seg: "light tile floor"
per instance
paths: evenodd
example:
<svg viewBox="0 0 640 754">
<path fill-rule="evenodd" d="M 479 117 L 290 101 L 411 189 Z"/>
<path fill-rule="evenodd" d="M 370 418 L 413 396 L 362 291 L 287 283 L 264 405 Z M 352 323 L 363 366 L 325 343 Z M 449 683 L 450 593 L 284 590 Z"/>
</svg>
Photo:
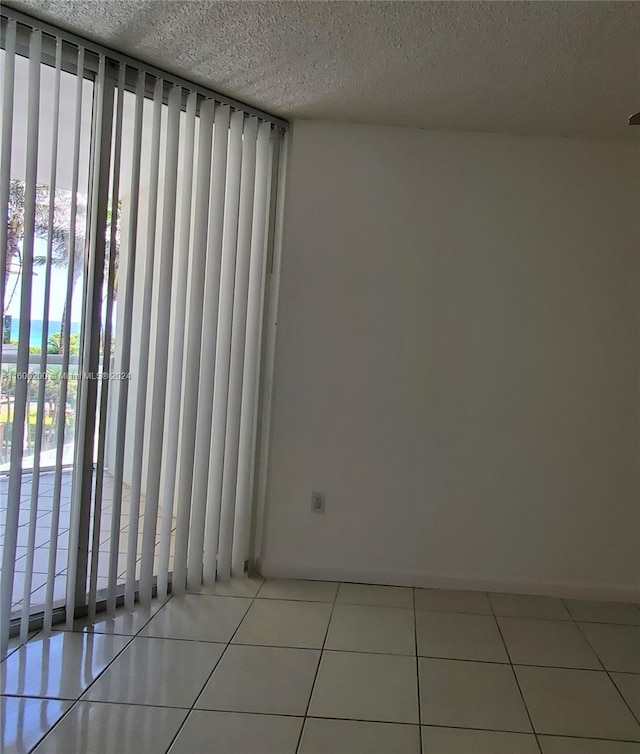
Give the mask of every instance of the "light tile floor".
<svg viewBox="0 0 640 754">
<path fill-rule="evenodd" d="M 561 600 L 553 598 L 316 582 L 247 579 L 108 618 L 79 622 L 73 631 L 34 636 L 23 646 L 14 645 L 0 666 L 3 752 L 150 754 L 466 754 L 640 754 L 640 609 L 637 605 Z"/>
</svg>

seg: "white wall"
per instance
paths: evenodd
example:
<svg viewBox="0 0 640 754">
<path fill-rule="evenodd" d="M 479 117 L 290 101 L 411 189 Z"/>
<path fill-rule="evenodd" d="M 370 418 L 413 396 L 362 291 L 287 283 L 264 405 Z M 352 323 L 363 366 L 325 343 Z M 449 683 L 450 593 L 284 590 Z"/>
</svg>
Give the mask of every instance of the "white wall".
<svg viewBox="0 0 640 754">
<path fill-rule="evenodd" d="M 294 123 L 287 184 L 265 541 L 261 561 L 264 574 L 428 585 L 507 589 L 523 592 L 632 598 L 640 581 L 639 361 L 640 265 L 640 162 L 637 144 L 447 132 L 311 122 Z M 309 512 L 312 489 L 326 494 L 325 515 Z"/>
</svg>

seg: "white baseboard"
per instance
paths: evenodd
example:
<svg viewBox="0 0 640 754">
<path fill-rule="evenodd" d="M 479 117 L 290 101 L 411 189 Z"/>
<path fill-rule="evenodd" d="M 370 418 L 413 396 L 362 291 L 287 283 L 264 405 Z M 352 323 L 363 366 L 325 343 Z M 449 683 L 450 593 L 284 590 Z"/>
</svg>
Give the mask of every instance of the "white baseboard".
<svg viewBox="0 0 640 754">
<path fill-rule="evenodd" d="M 640 602 L 640 586 L 599 583 L 564 582 L 533 580 L 527 581 L 515 579 L 484 579 L 478 576 L 458 575 L 444 575 L 425 572 L 381 569 L 365 569 L 350 567 L 280 563 L 267 559 L 261 559 L 259 566 L 260 573 L 266 578 L 283 578 L 336 581 L 431 588 L 461 589 L 479 591 L 509 592 L 511 593 L 609 601 Z"/>
</svg>

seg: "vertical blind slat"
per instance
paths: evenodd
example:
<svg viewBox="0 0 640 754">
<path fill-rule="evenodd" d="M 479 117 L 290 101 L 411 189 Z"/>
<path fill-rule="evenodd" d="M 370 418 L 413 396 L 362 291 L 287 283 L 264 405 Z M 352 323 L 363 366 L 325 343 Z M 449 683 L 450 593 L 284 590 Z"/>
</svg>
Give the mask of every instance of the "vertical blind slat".
<svg viewBox="0 0 640 754">
<path fill-rule="evenodd" d="M 39 494 L 40 488 L 40 467 L 44 421 L 45 397 L 47 362 L 48 328 L 53 249 L 54 220 L 57 168 L 58 135 L 60 103 L 60 85 L 62 54 L 62 42 L 57 38 L 56 48 L 53 113 L 52 118 L 51 162 L 49 181 L 49 197 L 47 231 L 47 249 L 45 265 L 45 284 L 44 288 L 41 348 L 36 414 L 36 430 L 35 435 L 28 538 L 20 626 L 20 639 L 26 641 L 28 634 L 31 603 L 30 597 L 32 582 Z M 48 578 L 55 578 L 55 574 L 48 574 Z"/>
<path fill-rule="evenodd" d="M 84 240 L 85 249 L 83 271 L 85 282 L 85 289 L 83 293 L 81 334 L 80 338 L 76 406 L 76 431 L 74 439 L 74 473 L 72 478 L 70 523 L 69 532 L 69 548 L 67 552 L 67 576 L 65 606 L 67 627 L 72 628 L 78 578 L 78 560 L 81 556 L 80 549 L 84 544 L 81 539 L 80 530 L 84 516 L 82 511 L 83 487 L 83 478 L 88 471 L 85 465 L 85 441 L 87 437 L 86 426 L 88 414 L 87 383 L 82 374 L 88 360 L 91 343 L 91 337 L 87 333 L 87 318 L 90 310 L 88 302 L 92 299 L 90 273 L 96 266 L 86 252 L 95 239 L 98 218 L 91 208 L 96 206 L 98 200 L 97 159 L 95 151 L 91 156 L 91 161 L 87 202 L 89 215 Z M 100 112 L 101 93 L 104 87 L 105 62 L 102 56 L 99 62 L 98 73 L 93 89 L 91 132 L 91 143 L 99 149 L 102 127 Z"/>
<path fill-rule="evenodd" d="M 162 525 L 159 552 L 158 575 L 158 597 L 165 597 L 167 593 L 172 530 L 180 422 L 182 378 L 187 297 L 188 269 L 191 228 L 194 148 L 197 94 L 192 92 L 187 98 L 185 140 L 183 159 L 182 195 L 179 236 L 174 259 L 175 296 L 169 337 L 171 360 L 167 389 L 168 403 L 168 413 L 163 442 L 162 473 L 159 504 L 162 510 Z"/>
<path fill-rule="evenodd" d="M 216 343 L 211 334 L 217 331 L 219 293 L 225 199 L 225 184 L 227 165 L 228 133 L 231 110 L 225 106 L 216 107 L 216 128 L 209 208 L 209 240 L 207 252 L 204 296 L 203 321 L 207 323 L 207 329 L 202 339 L 200 366 L 198 381 L 198 410 L 196 430 L 193 487 L 191 522 L 189 537 L 188 585 L 190 589 L 198 589 L 202 582 L 202 575 L 210 442 L 212 418 Z"/>
<path fill-rule="evenodd" d="M 229 368 L 229 382 L 224 443 L 224 455 L 222 479 L 219 547 L 217 577 L 220 581 L 230 579 L 237 479 L 241 405 L 247 310 L 247 298 L 249 282 L 249 269 L 253 223 L 253 208 L 255 185 L 257 119 L 251 118 L 245 120 L 242 161 L 236 261 L 232 311 Z"/>
<path fill-rule="evenodd" d="M 100 350 L 107 220 L 109 193 L 114 84 L 113 79 L 106 76 L 106 59 L 101 55 L 99 62 L 98 78 L 94 91 L 94 113 L 96 118 L 95 141 L 96 147 L 93 154 L 91 195 L 89 209 L 91 221 L 88 242 L 85 248 L 86 281 L 83 302 L 84 311 L 81 335 L 81 358 L 79 369 L 82 375 L 79 385 L 74 481 L 72 493 L 71 526 L 69 533 L 69 549 L 67 585 L 66 614 L 67 627 L 72 629 L 76 605 L 86 605 L 92 494 L 94 481 L 95 439 L 98 387 L 97 375 L 100 365 Z M 96 495 L 99 502 L 102 490 L 97 488 Z"/>
<path fill-rule="evenodd" d="M 191 524 L 189 535 L 189 556 L 188 585 L 190 589 L 197 589 L 202 582 L 202 558 L 204 550 L 204 530 L 206 511 L 207 481 L 209 474 L 209 442 L 211 438 L 211 419 L 213 411 L 213 375 L 215 370 L 216 344 L 210 333 L 217 332 L 218 320 L 218 297 L 220 286 L 220 262 L 222 254 L 222 235 L 224 219 L 224 190 L 227 167 L 227 151 L 229 140 L 229 120 L 231 113 L 228 107 L 222 106 L 216 109 L 216 134 L 214 148 L 209 214 L 209 242 L 207 248 L 207 266 L 205 274 L 203 320 L 208 325 L 202 337 L 202 348 L 200 358 L 200 370 L 197 376 L 198 415 L 196 427 Z"/>
<path fill-rule="evenodd" d="M 207 502 L 207 513 L 205 525 L 205 547 L 203 561 L 203 583 L 210 586 L 215 582 L 216 574 L 220 525 L 220 509 L 228 392 L 233 297 L 238 230 L 238 217 L 240 197 L 243 148 L 242 136 L 244 116 L 239 111 L 231 115 L 226 192 L 218 324 L 216 339 L 216 363 L 214 381 L 213 420 L 208 477 Z"/>
<path fill-rule="evenodd" d="M 40 66 L 42 33 L 35 29 L 31 34 L 29 56 L 28 112 L 24 220 L 24 237 L 22 251 L 22 270 L 19 337 L 17 356 L 17 373 L 25 376 L 29 369 L 29 344 L 31 324 L 31 306 L 35 226 L 37 168 L 39 125 L 40 83 Z M 8 493 L 0 593 L 0 652 L 4 652 L 8 644 L 11 603 L 15 568 L 15 561 L 22 482 L 22 463 L 25 422 L 27 418 L 28 379 L 16 379 Z"/>
<path fill-rule="evenodd" d="M 125 67 L 121 66 L 119 73 L 115 127 L 115 139 L 113 155 L 109 241 L 107 295 L 105 304 L 106 311 L 102 349 L 103 353 L 102 371 L 103 375 L 109 375 L 111 370 L 111 350 L 114 296 L 116 283 L 117 241 L 117 230 L 119 219 L 118 201 L 120 177 L 125 76 Z M 100 538 L 102 529 L 102 510 L 107 427 L 107 416 L 110 382 L 110 378 L 100 380 L 100 405 L 99 410 L 95 497 L 93 512 L 93 524 L 89 578 L 89 590 L 88 605 L 90 618 L 95 618 Z"/>
<path fill-rule="evenodd" d="M 76 230 L 81 140 L 83 92 L 85 52 L 84 48 L 79 48 L 77 56 L 73 150 L 71 199 L 70 208 L 67 273 L 65 300 L 65 317 L 62 323 L 63 336 L 61 340 L 62 360 L 62 371 L 59 405 L 66 408 L 68 389 L 68 375 L 70 360 L 70 339 L 73 284 L 77 241 Z M 47 573 L 55 575 L 57 568 L 57 546 L 59 527 L 62 481 L 62 464 L 66 427 L 66 420 L 58 421 L 56 433 L 56 454 Z M 48 578 L 46 591 L 43 626 L 45 631 L 49 631 L 52 625 L 54 586 L 54 579 Z"/>
<path fill-rule="evenodd" d="M 269 455 L 269 446 L 271 415 L 271 400 L 273 389 L 273 382 L 279 289 L 283 213 L 281 204 L 277 204 L 277 199 L 284 194 L 285 172 L 279 170 L 281 148 L 285 154 L 283 160 L 286 164 L 287 142 L 277 137 L 273 142 L 272 167 L 270 189 L 270 202 L 272 209 L 270 213 L 270 227 L 267 235 L 273 234 L 273 240 L 269 242 L 273 254 L 270 273 L 264 291 L 265 301 L 262 307 L 262 312 L 267 321 L 263 342 L 264 360 L 264 368 L 261 377 L 260 395 L 261 399 L 259 451 L 255 453 L 256 492 L 255 497 L 256 505 L 252 521 L 252 536 L 250 557 L 254 560 L 259 559 L 261 553 Z"/>
<path fill-rule="evenodd" d="M 6 278 L 7 266 L 8 220 L 8 207 L 10 188 L 11 166 L 11 153 L 13 130 L 16 32 L 16 22 L 12 18 L 7 24 L 4 57 L 3 92 L 2 103 L 2 141 L 0 151 L 0 223 L 0 311 L 4 316 L 5 306 L 5 289 L 4 282 Z M 0 337 L 0 371 L 2 366 L 2 345 L 5 337 Z M 1 327 L 4 332 L 4 320 Z"/>
<path fill-rule="evenodd" d="M 172 311 L 171 298 L 173 258 L 176 218 L 176 203 L 178 164 L 178 153 L 182 88 L 174 85 L 169 95 L 163 199 L 162 230 L 160 249 L 156 328 L 152 377 L 150 436 L 140 575 L 140 601 L 148 602 L 151 598 L 160 486 L 160 469 L 162 460 L 167 382 L 167 363 L 169 340 L 170 315 Z"/>
<path fill-rule="evenodd" d="M 197 165 L 196 194 L 192 251 L 189 275 L 189 307 L 187 323 L 182 392 L 182 412 L 181 425 L 184 429 L 181 440 L 177 476 L 176 498 L 178 503 L 172 592 L 183 595 L 186 586 L 194 454 L 195 448 L 195 427 L 198 413 L 197 394 L 197 377 L 199 369 L 202 325 L 202 315 L 207 244 L 214 105 L 211 100 L 201 104 Z"/>
<path fill-rule="evenodd" d="M 241 576 L 245 569 L 245 561 L 249 559 L 249 545 L 252 501 L 251 492 L 251 473 L 255 443 L 260 346 L 261 334 L 261 319 L 266 263 L 266 228 L 268 211 L 269 159 L 271 130 L 269 124 L 261 123 L 258 131 L 255 189 L 253 212 L 251 248 L 247 301 L 246 326 L 239 435 L 237 483 L 233 530 L 231 574 L 235 577 Z"/>
<path fill-rule="evenodd" d="M 143 285 L 143 309 L 141 319 L 141 331 L 137 375 L 136 406 L 134 432 L 133 463 L 131 480 L 129 533 L 128 537 L 125 594 L 125 605 L 129 610 L 133 607 L 135 595 L 136 570 L 143 463 L 143 444 L 140 439 L 144 436 L 149 364 L 149 334 L 151 326 L 151 313 L 158 197 L 163 81 L 159 79 L 155 83 L 150 163 L 149 194 L 147 225 L 146 252 Z"/>
<path fill-rule="evenodd" d="M 129 210 L 129 224 L 127 237 L 126 260 L 127 266 L 125 279 L 120 370 L 126 378 L 120 383 L 117 398 L 115 433 L 116 440 L 113 473 L 113 507 L 110 531 L 108 574 L 107 610 L 111 615 L 115 610 L 116 605 L 120 530 L 119 525 L 122 507 L 127 414 L 129 389 L 129 381 L 127 377 L 130 368 L 131 352 L 131 337 L 133 313 L 135 274 L 137 254 L 139 199 L 141 163 L 143 114 L 145 83 L 145 73 L 139 71 L 136 84 Z"/>
</svg>

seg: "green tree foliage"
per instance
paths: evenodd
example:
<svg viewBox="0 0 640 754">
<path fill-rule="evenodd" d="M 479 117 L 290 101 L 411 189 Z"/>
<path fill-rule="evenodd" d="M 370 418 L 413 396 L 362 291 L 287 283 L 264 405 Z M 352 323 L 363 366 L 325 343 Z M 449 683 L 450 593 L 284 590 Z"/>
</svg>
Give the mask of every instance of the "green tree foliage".
<svg viewBox="0 0 640 754">
<path fill-rule="evenodd" d="M 48 340 L 47 351 L 48 354 L 58 354 L 62 353 L 61 347 L 62 339 L 62 333 L 60 332 L 51 335 Z M 74 333 L 70 335 L 69 342 L 69 351 L 70 355 L 79 355 L 79 335 Z"/>
</svg>

